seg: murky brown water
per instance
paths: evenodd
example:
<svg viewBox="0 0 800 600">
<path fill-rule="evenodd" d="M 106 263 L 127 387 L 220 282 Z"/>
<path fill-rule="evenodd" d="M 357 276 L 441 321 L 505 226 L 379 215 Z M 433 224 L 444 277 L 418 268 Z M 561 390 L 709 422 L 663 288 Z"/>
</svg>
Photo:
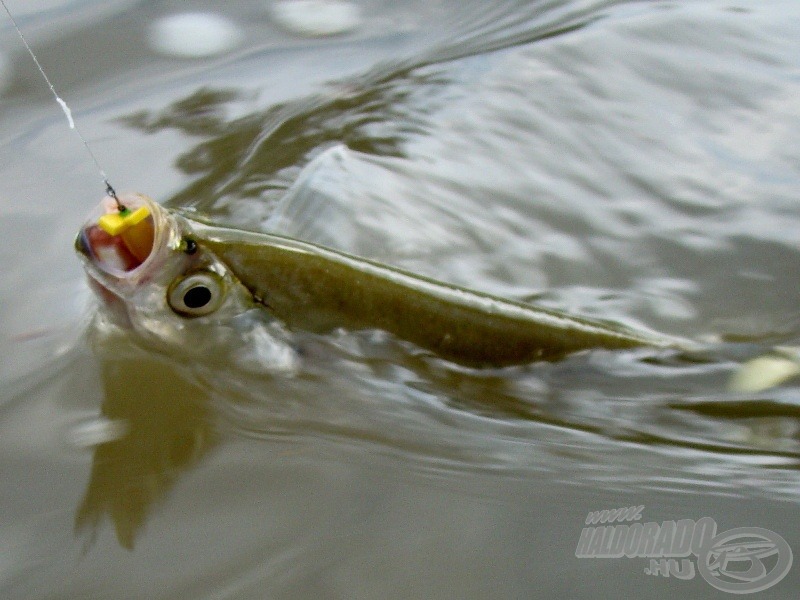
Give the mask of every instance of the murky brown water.
<svg viewBox="0 0 800 600">
<path fill-rule="evenodd" d="M 421 358 L 404 344 L 370 333 L 304 336 L 304 362 L 296 377 L 223 371 L 214 355 L 201 362 L 150 354 L 123 337 L 92 344 L 94 303 L 71 247 L 74 234 L 103 191 L 97 175 L 8 24 L 0 30 L 0 52 L 7 57 L 0 113 L 0 255 L 6 268 L 0 290 L 0 378 L 0 595 L 9 598 L 341 598 L 726 597 L 698 575 L 689 581 L 645 574 L 648 558 L 576 559 L 576 548 L 589 511 L 644 505 L 643 521 L 713 518 L 721 530 L 757 526 L 778 533 L 799 553 L 800 394 L 797 380 L 753 395 L 725 391 L 739 365 L 777 345 L 800 346 L 798 206 L 800 183 L 800 11 L 794 0 L 758 2 L 363 2 L 356 29 L 336 37 L 307 38 L 278 28 L 263 2 L 191 3 L 225 15 L 240 29 L 240 45 L 212 58 L 182 59 L 155 53 L 148 44 L 148 28 L 185 2 L 7 1 L 116 187 L 137 190 L 220 223 L 287 233 L 473 288 L 701 341 L 707 349 L 691 354 L 668 351 L 591 352 L 558 362 L 480 373 Z M 793 598 L 800 579 L 797 567 L 758 597 Z M 116 442 L 92 444 L 114 433 Z"/>
</svg>

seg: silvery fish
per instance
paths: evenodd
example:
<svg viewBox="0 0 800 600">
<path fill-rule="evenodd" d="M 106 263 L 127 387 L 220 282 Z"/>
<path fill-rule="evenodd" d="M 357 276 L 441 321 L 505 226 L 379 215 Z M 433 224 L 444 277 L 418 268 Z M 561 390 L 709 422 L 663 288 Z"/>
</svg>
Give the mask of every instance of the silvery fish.
<svg viewBox="0 0 800 600">
<path fill-rule="evenodd" d="M 480 368 L 516 365 L 541 360 L 556 360 L 575 352 L 597 348 L 622 349 L 643 346 L 678 347 L 679 341 L 615 324 L 595 321 L 455 286 L 315 244 L 274 234 L 250 232 L 205 224 L 164 208 L 143 195 L 128 194 L 121 197 L 127 212 L 136 211 L 147 216 L 123 232 L 111 235 L 100 224 L 119 210 L 112 198 L 105 198 L 81 229 L 75 242 L 93 287 L 116 324 L 132 330 L 145 345 L 165 351 L 176 350 L 202 355 L 213 345 L 225 343 L 243 350 L 251 363 L 292 363 L 291 337 L 294 330 L 322 334 L 337 330 L 382 330 L 456 364 Z"/>
</svg>

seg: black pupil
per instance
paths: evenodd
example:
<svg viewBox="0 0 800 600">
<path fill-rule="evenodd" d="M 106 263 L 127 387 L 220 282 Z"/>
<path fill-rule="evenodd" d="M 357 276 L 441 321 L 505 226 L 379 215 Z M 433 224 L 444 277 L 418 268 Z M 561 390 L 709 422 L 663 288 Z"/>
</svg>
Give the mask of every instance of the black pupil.
<svg viewBox="0 0 800 600">
<path fill-rule="evenodd" d="M 203 307 L 211 301 L 212 294 L 208 287 L 199 285 L 192 288 L 186 292 L 183 298 L 183 301 L 186 307 L 194 309 Z"/>
</svg>

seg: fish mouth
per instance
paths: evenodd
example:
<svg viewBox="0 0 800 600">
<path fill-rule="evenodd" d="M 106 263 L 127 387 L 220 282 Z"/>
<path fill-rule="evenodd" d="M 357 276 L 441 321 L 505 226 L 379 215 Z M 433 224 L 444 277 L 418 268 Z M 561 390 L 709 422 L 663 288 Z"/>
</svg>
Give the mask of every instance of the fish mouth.
<svg viewBox="0 0 800 600">
<path fill-rule="evenodd" d="M 163 210 L 154 202 L 145 196 L 137 194 L 120 195 L 121 210 L 115 199 L 108 197 L 104 198 L 87 219 L 75 238 L 75 249 L 92 270 L 120 281 L 134 279 L 151 263 L 158 249 L 163 243 Z"/>
</svg>

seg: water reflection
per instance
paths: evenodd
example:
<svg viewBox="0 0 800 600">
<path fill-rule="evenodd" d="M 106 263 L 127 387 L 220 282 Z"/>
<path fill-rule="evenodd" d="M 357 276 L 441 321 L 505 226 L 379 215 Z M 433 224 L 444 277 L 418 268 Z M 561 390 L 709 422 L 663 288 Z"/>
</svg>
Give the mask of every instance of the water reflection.
<svg viewBox="0 0 800 600">
<path fill-rule="evenodd" d="M 177 130 L 198 139 L 198 143 L 177 159 L 176 166 L 185 173 L 195 177 L 195 181 L 165 202 L 168 206 L 209 211 L 218 216 L 237 210 L 230 202 L 256 198 L 258 202 L 247 202 L 246 207 L 261 213 L 279 198 L 309 161 L 331 147 L 343 144 L 352 149 L 370 155 L 397 156 L 402 153 L 401 144 L 412 133 L 421 131 L 426 120 L 424 113 L 411 110 L 417 93 L 439 83 L 432 73 L 403 73 L 342 83 L 329 88 L 328 93 L 310 97 L 300 102 L 279 105 L 238 118 L 227 118 L 236 102 L 246 100 L 246 95 L 234 90 L 203 88 L 159 111 L 141 111 L 123 118 L 122 123 L 147 133 L 169 130 Z"/>
<path fill-rule="evenodd" d="M 94 452 L 89 484 L 75 518 L 76 530 L 93 540 L 105 517 L 113 523 L 119 544 L 131 550 L 151 511 L 164 499 L 183 472 L 197 465 L 215 444 L 216 438 L 209 411 L 209 396 L 205 389 L 182 373 L 168 359 L 141 351 L 118 340 L 108 352 L 100 352 L 103 397 L 101 413 L 106 418 L 126 425 L 125 435 L 116 440 L 98 445 Z"/>
</svg>

